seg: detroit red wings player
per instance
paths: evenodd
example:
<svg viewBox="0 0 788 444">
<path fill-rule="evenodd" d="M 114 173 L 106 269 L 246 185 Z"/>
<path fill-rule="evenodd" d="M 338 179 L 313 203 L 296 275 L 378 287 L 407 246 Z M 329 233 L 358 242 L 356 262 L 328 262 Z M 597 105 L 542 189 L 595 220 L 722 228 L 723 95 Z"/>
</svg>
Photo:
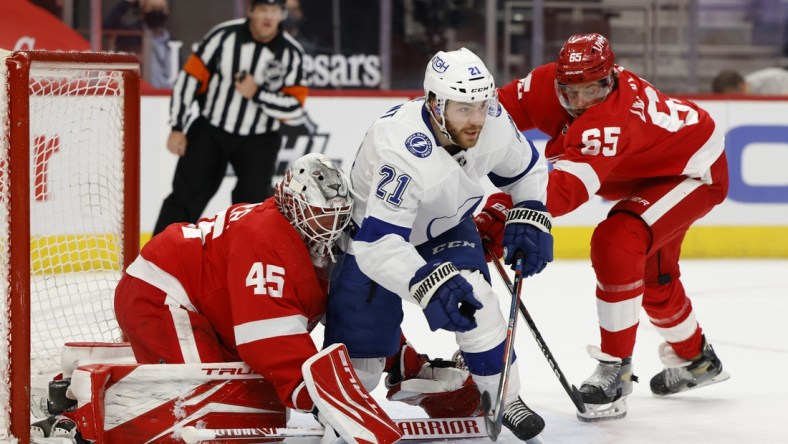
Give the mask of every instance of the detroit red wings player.
<svg viewBox="0 0 788 444">
<path fill-rule="evenodd" d="M 599 363 L 593 375 L 583 383 L 580 390 L 589 410 L 580 420 L 618 419 L 626 414 L 625 398 L 632 390 L 632 357 L 641 305 L 665 341 L 659 351 L 666 368 L 651 379 L 651 391 L 661 396 L 727 379 L 718 358 L 705 339 L 679 278 L 679 258 L 682 242 L 689 227 L 726 198 L 728 183 L 727 166 L 722 135 L 707 112 L 691 101 L 669 97 L 632 72 L 614 64 L 614 55 L 606 38 L 598 34 L 573 35 L 565 42 L 556 62 L 538 67 L 526 76 L 499 89 L 499 99 L 521 130 L 537 128 L 550 136 L 545 153 L 553 166 L 548 182 L 546 207 L 554 217 L 569 213 L 590 199 L 595 194 L 616 202 L 605 220 L 596 227 L 591 240 L 591 259 L 597 278 L 596 294 L 602 347 L 590 346 L 588 351 Z M 483 236 L 496 241 L 506 217 L 500 208 L 500 196 L 494 196 L 476 222 Z"/>
<path fill-rule="evenodd" d="M 318 351 L 309 333 L 325 313 L 326 282 L 321 279 L 314 265 L 325 267 L 331 262 L 334 245 L 349 222 L 352 205 L 349 182 L 344 173 L 323 155 L 310 154 L 295 161 L 275 190 L 275 196 L 259 204 L 236 204 L 211 218 L 203 219 L 196 224 L 173 224 L 146 244 L 137 260 L 128 267 L 116 290 L 115 305 L 118 321 L 128 339 L 139 363 L 183 363 L 243 361 L 274 385 L 282 403 L 288 407 L 308 411 L 312 409 L 312 402 L 304 388 L 301 365 Z"/>
</svg>

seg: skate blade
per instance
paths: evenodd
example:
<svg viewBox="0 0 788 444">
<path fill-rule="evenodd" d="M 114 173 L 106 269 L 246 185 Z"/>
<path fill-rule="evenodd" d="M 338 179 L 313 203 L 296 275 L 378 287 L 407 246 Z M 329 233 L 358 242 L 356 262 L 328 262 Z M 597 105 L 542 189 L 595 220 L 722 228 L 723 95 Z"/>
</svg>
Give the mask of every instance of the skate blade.
<svg viewBox="0 0 788 444">
<path fill-rule="evenodd" d="M 688 391 L 693 390 L 710 385 L 717 383 L 722 382 L 730 378 L 730 374 L 723 370 L 716 376 L 696 385 L 690 387 L 686 387 L 676 392 L 665 394 L 654 393 L 655 395 L 660 396 L 667 396 Z"/>
<path fill-rule="evenodd" d="M 611 403 L 605 404 L 585 404 L 586 408 L 586 412 L 582 413 L 578 411 L 576 415 L 579 420 L 583 422 L 594 422 L 614 420 L 624 418 L 627 413 L 626 397 L 623 397 Z"/>
<path fill-rule="evenodd" d="M 542 437 L 541 433 L 525 441 L 526 444 L 545 444 L 545 443 Z"/>
</svg>

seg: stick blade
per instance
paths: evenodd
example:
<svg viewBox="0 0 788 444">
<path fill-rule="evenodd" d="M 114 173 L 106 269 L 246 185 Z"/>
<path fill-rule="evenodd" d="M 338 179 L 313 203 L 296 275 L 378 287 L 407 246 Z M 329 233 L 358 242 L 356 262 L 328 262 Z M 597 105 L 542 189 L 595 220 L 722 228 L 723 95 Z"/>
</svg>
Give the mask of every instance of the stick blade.
<svg viewBox="0 0 788 444">
<path fill-rule="evenodd" d="M 485 426 L 488 437 L 493 441 L 496 441 L 501 431 L 502 423 L 502 416 L 497 414 L 493 409 L 491 396 L 489 392 L 484 391 L 481 398 L 482 407 L 484 414 Z"/>
<path fill-rule="evenodd" d="M 582 399 L 582 396 L 578 389 L 575 385 L 571 385 L 571 392 L 570 396 L 577 409 L 579 413 L 586 413 L 586 408 L 585 404 Z"/>
</svg>

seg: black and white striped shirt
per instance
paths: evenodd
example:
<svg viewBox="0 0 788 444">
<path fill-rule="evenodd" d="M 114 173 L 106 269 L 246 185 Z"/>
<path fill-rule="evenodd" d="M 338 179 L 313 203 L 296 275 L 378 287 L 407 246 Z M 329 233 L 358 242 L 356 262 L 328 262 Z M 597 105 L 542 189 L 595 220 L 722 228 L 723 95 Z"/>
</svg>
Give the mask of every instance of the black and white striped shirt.
<svg viewBox="0 0 788 444">
<path fill-rule="evenodd" d="M 260 134 L 278 130 L 281 121 L 300 117 L 303 113 L 303 104 L 308 91 L 302 67 L 304 50 L 293 37 L 281 30 L 274 39 L 266 43 L 261 43 L 253 39 L 247 19 L 237 19 L 220 24 L 213 28 L 200 43 L 196 44 L 191 55 L 180 72 L 173 88 L 170 113 L 170 125 L 173 130 L 185 130 L 199 113 L 212 125 L 229 133 L 239 135 Z M 243 97 L 234 86 L 236 75 L 241 72 L 252 74 L 259 88 L 252 100 Z"/>
</svg>

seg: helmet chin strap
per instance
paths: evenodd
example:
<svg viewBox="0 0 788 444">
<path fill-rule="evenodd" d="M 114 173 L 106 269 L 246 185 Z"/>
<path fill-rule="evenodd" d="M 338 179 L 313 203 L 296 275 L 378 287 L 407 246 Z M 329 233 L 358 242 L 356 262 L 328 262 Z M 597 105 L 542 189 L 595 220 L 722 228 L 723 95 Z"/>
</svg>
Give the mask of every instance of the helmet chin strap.
<svg viewBox="0 0 788 444">
<path fill-rule="evenodd" d="M 442 134 L 448 139 L 451 144 L 459 146 L 453 139 L 446 127 L 445 112 L 445 99 L 439 99 L 436 97 L 435 99 L 439 108 L 444 109 L 440 116 L 440 120 L 436 116 L 428 101 L 426 104 L 428 111 L 433 120 L 437 123 L 441 134 Z"/>
</svg>

